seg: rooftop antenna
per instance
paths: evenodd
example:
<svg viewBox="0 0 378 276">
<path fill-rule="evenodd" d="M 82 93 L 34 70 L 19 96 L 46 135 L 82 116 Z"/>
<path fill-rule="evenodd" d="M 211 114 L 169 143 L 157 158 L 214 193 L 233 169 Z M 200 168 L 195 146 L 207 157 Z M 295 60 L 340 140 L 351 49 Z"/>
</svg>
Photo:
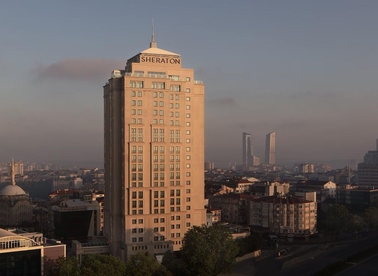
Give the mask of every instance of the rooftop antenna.
<svg viewBox="0 0 378 276">
<path fill-rule="evenodd" d="M 157 48 L 157 44 L 155 40 L 154 29 L 154 20 L 152 17 L 152 35 L 150 44 L 150 48 Z"/>
</svg>

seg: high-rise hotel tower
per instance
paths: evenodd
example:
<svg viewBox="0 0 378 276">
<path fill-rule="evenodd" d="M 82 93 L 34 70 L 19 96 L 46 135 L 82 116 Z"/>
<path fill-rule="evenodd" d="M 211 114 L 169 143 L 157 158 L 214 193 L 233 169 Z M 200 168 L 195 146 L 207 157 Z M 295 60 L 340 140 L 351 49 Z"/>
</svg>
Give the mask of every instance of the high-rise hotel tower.
<svg viewBox="0 0 378 276">
<path fill-rule="evenodd" d="M 109 80 L 104 87 L 104 141 L 105 191 L 105 217 L 104 234 L 108 237 L 111 253 L 124 259 L 140 251 L 148 251 L 154 254 L 161 254 L 170 249 L 179 250 L 185 233 L 191 226 L 205 224 L 206 218 L 204 203 L 204 83 L 194 80 L 194 69 L 182 68 L 182 60 L 179 54 L 158 48 L 153 34 L 150 47 L 129 59 L 124 70 L 114 70 Z"/>
</svg>

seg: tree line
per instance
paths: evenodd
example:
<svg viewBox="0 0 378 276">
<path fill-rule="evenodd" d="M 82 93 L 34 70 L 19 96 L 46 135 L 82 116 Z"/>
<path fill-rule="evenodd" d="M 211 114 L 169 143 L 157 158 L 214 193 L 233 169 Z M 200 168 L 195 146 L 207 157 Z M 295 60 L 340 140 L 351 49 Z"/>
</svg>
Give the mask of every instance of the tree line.
<svg viewBox="0 0 378 276">
<path fill-rule="evenodd" d="M 204 226 L 193 226 L 185 235 L 183 241 L 183 246 L 180 251 L 176 253 L 169 251 L 165 253 L 161 264 L 158 263 L 154 257 L 145 252 L 139 252 L 138 254 L 131 256 L 127 262 L 123 262 L 119 258 L 107 255 L 88 255 L 83 257 L 83 261 L 80 265 L 75 257 L 64 258 L 62 257 L 51 263 L 50 267 L 45 268 L 46 275 L 56 276 L 65 275 L 70 275 L 99 276 L 103 275 L 126 276 L 172 276 L 176 275 L 185 276 L 214 276 L 224 272 L 230 272 L 236 263 L 236 257 L 243 255 L 261 248 L 262 242 L 262 236 L 258 234 L 252 234 L 244 239 L 234 240 L 229 230 L 224 226 L 218 224 L 210 227 Z"/>
</svg>

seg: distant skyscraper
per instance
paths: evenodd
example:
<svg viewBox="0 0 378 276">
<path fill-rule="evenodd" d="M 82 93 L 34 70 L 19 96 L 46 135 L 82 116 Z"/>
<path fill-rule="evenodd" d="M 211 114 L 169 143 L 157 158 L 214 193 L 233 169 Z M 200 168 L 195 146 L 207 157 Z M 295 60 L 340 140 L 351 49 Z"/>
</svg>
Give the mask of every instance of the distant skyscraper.
<svg viewBox="0 0 378 276">
<path fill-rule="evenodd" d="M 205 170 L 213 170 L 214 168 L 214 162 L 206 161 L 205 162 L 204 166 Z"/>
<path fill-rule="evenodd" d="M 273 132 L 266 135 L 266 139 L 265 158 L 265 163 L 268 164 L 275 164 L 276 162 L 276 134 L 277 133 Z"/>
<path fill-rule="evenodd" d="M 358 185 L 361 186 L 369 186 L 373 187 L 378 185 L 378 151 L 370 151 L 364 155 L 364 162 L 358 164 Z"/>
<path fill-rule="evenodd" d="M 110 253 L 124 260 L 141 251 L 147 251 L 151 254 L 163 254 L 168 250 L 179 250 L 182 246 L 182 240 L 189 227 L 206 224 L 206 211 L 204 207 L 204 95 L 205 89 L 203 82 L 194 80 L 194 69 L 182 68 L 182 60 L 179 54 L 158 48 L 153 35 L 149 48 L 128 59 L 124 70 L 114 70 L 111 77 L 104 87 L 104 128 L 105 208 L 104 235 L 109 238 Z"/>
<path fill-rule="evenodd" d="M 253 161 L 252 158 L 253 153 L 252 144 L 252 135 L 245 132 L 243 132 L 243 136 L 242 141 L 243 145 L 243 165 L 246 166 L 252 166 Z"/>
</svg>

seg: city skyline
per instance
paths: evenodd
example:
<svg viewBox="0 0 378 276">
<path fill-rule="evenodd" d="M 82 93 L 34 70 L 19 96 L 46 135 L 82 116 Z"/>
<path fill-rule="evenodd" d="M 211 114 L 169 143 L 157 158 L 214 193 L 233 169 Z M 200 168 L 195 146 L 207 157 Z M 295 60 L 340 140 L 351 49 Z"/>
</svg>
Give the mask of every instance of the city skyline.
<svg viewBox="0 0 378 276">
<path fill-rule="evenodd" d="M 124 67 L 124 60 L 138 51 L 140 46 L 149 42 L 151 18 L 155 18 L 155 32 L 161 47 L 180 53 L 186 57 L 183 66 L 196 69 L 196 78 L 203 80 L 207 86 L 205 126 L 205 158 L 224 168 L 230 162 L 242 163 L 239 132 L 251 130 L 254 137 L 254 155 L 264 157 L 264 135 L 273 129 L 280 133 L 276 164 L 292 164 L 296 162 L 329 162 L 333 160 L 362 160 L 365 153 L 375 147 L 374 142 L 378 135 L 374 120 L 378 115 L 375 104 L 378 100 L 377 81 L 374 73 L 378 68 L 376 44 L 378 39 L 372 35 L 378 22 L 374 12 L 378 7 L 378 3 L 356 3 L 342 1 L 307 3 L 295 1 L 277 2 L 273 5 L 265 2 L 231 4 L 227 1 L 217 1 L 215 5 L 200 2 L 185 3 L 179 8 L 168 1 L 164 3 L 117 3 L 117 9 L 111 4 L 99 1 L 64 3 L 46 3 L 42 6 L 28 1 L 18 1 L 17 4 L 0 3 L 0 22 L 2 27 L 3 54 L 0 60 L 0 87 L 4 100 L 0 101 L 0 155 L 3 161 L 10 159 L 44 161 L 60 164 L 67 162 L 81 166 L 103 167 L 102 156 L 103 149 L 102 120 L 101 80 L 108 78 L 112 69 Z"/>
</svg>

